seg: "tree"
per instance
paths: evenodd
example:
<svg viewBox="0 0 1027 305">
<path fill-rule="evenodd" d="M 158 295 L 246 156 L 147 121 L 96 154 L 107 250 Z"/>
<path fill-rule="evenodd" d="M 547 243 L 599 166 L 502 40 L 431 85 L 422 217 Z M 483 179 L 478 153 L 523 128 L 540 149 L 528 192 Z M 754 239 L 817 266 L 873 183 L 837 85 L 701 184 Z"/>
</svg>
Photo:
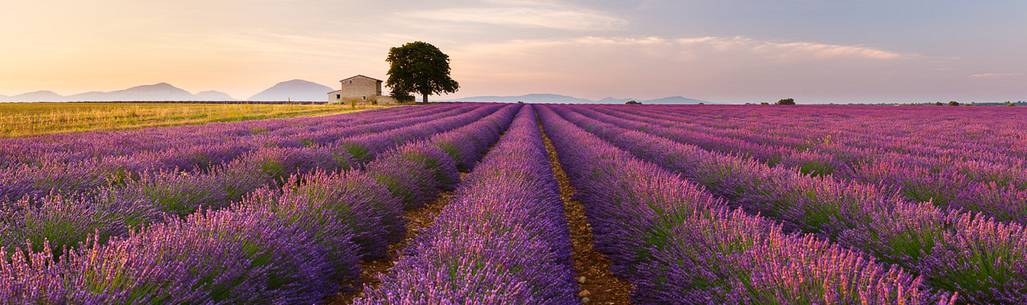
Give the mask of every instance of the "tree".
<svg viewBox="0 0 1027 305">
<path fill-rule="evenodd" d="M 426 42 L 416 41 L 397 47 L 391 48 L 386 60 L 390 65 L 386 86 L 392 88 L 392 94 L 413 92 L 421 94 L 423 98 L 423 102 L 427 103 L 429 95 L 435 94 L 456 92 L 459 88 L 459 84 L 450 77 L 449 56 L 444 53 L 436 47 Z"/>
<path fill-rule="evenodd" d="M 792 98 L 785 98 L 787 99 L 782 99 L 777 102 L 776 104 L 779 105 L 796 105 L 795 100 Z"/>
<path fill-rule="evenodd" d="M 949 101 L 948 104 L 950 106 L 960 106 L 960 103 L 956 101 Z"/>
<path fill-rule="evenodd" d="M 396 101 L 400 102 L 404 102 L 415 101 L 415 98 L 407 92 L 405 91 L 398 91 L 394 88 L 389 95 L 394 98 Z"/>
</svg>

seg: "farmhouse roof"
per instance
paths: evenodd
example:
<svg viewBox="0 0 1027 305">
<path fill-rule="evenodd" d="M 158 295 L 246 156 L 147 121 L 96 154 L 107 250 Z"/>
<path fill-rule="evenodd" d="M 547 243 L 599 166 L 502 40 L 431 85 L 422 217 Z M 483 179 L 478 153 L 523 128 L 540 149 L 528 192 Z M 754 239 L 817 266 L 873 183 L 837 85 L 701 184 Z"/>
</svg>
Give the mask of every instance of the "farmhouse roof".
<svg viewBox="0 0 1027 305">
<path fill-rule="evenodd" d="M 359 74 L 354 76 L 340 80 L 340 82 L 349 80 L 360 77 L 366 78 L 380 82 L 382 82 L 382 80 L 380 80 L 370 77 L 363 75 L 359 75 Z"/>
</svg>

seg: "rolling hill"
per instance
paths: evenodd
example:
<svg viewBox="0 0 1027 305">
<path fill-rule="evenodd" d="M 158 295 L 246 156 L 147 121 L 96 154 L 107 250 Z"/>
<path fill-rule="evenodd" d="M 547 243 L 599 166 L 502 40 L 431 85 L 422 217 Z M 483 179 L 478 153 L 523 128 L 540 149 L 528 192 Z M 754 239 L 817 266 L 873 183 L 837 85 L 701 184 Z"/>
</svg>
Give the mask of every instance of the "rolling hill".
<svg viewBox="0 0 1027 305">
<path fill-rule="evenodd" d="M 334 89 L 323 85 L 303 80 L 295 79 L 289 81 L 281 82 L 253 96 L 248 100 L 255 101 L 321 101 L 326 100 L 326 94 Z"/>
<path fill-rule="evenodd" d="M 0 96 L 0 101 L 23 102 L 90 102 L 113 101 L 222 101 L 233 100 L 229 95 L 216 91 L 205 91 L 194 94 L 164 82 L 156 84 L 137 86 L 121 90 L 111 91 L 92 91 L 66 96 L 47 90 L 37 91 L 11 96 Z"/>
</svg>

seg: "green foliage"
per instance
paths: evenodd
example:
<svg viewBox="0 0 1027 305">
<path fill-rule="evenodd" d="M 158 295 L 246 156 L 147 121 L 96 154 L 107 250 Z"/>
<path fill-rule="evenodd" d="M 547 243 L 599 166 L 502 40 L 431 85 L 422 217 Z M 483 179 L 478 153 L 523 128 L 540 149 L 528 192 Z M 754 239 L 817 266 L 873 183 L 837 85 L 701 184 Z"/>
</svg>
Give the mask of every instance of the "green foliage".
<svg viewBox="0 0 1027 305">
<path fill-rule="evenodd" d="M 801 165 L 800 170 L 801 173 L 812 176 L 822 176 L 829 175 L 833 173 L 833 167 L 829 164 L 819 161 L 807 161 Z"/>
<path fill-rule="evenodd" d="M 386 86 L 391 88 L 394 96 L 414 92 L 421 94 L 427 103 L 427 95 L 456 92 L 459 88 L 459 84 L 450 77 L 449 56 L 444 53 L 436 47 L 426 42 L 416 41 L 391 49 L 386 60 L 390 65 Z"/>
<path fill-rule="evenodd" d="M 405 188 L 399 181 L 398 179 L 392 176 L 385 174 L 380 174 L 373 176 L 376 180 L 387 188 L 391 194 L 400 199 L 405 205 L 416 200 L 415 195 L 413 191 Z"/>
<path fill-rule="evenodd" d="M 438 148 L 439 147 L 448 155 L 454 160 L 461 160 L 460 152 L 458 147 L 452 143 L 448 142 L 443 142 L 438 144 Z M 461 170 L 468 170 L 462 166 L 458 164 Z"/>
<path fill-rule="evenodd" d="M 782 99 L 777 102 L 776 105 L 796 105 L 795 100 L 792 98 L 784 98 L 786 99 Z"/>
<path fill-rule="evenodd" d="M 363 146 L 356 143 L 344 143 L 340 146 L 355 160 L 360 161 L 369 161 L 370 153 L 369 149 Z"/>
<path fill-rule="evenodd" d="M 398 102 L 414 102 L 415 98 L 411 95 L 410 96 L 409 92 L 397 91 L 394 87 L 392 91 L 389 95 L 394 98 Z"/>
<path fill-rule="evenodd" d="M 285 169 L 284 165 L 277 161 L 268 159 L 269 160 L 263 160 L 260 164 L 262 172 L 273 178 L 278 179 L 284 179 L 288 174 Z"/>
<path fill-rule="evenodd" d="M 171 185 L 161 184 L 148 184 L 143 187 L 143 192 L 147 198 L 157 205 L 161 211 L 178 216 L 184 217 L 196 211 L 198 201 L 199 202 L 209 194 L 194 190 L 182 190 Z"/>
</svg>

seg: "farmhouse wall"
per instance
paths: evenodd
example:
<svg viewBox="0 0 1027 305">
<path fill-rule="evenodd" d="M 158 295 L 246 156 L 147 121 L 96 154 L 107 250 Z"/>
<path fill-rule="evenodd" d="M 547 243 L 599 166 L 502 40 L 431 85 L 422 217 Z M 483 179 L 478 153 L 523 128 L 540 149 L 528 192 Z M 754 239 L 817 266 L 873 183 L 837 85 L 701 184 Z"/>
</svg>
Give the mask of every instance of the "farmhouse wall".
<svg viewBox="0 0 1027 305">
<path fill-rule="evenodd" d="M 359 98 L 363 99 L 381 95 L 381 88 L 380 83 L 378 80 L 362 77 L 356 77 L 341 81 L 341 98 Z"/>
</svg>

